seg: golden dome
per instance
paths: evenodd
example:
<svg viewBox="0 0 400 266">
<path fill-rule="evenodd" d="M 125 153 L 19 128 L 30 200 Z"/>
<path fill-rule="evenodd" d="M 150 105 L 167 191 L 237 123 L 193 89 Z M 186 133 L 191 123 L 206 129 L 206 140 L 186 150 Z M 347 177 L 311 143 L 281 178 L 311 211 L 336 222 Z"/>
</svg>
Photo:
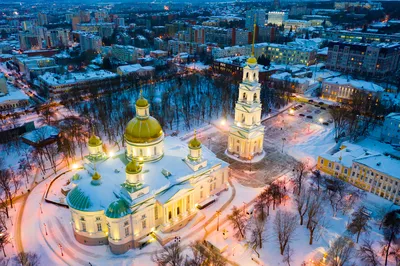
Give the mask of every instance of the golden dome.
<svg viewBox="0 0 400 266">
<path fill-rule="evenodd" d="M 194 149 L 198 149 L 200 148 L 202 144 L 201 143 L 197 138 L 197 135 L 195 130 L 194 134 L 194 138 L 188 143 L 189 148 Z"/>
<path fill-rule="evenodd" d="M 257 59 L 253 56 L 249 57 L 247 60 L 247 64 L 257 64 Z"/>
<path fill-rule="evenodd" d="M 151 142 L 159 138 L 163 133 L 162 128 L 158 121 L 154 117 L 149 116 L 148 118 L 144 119 L 139 119 L 136 117 L 129 121 L 125 130 L 125 140 L 135 143 L 142 143 Z"/>
<path fill-rule="evenodd" d="M 140 172 L 141 172 L 142 168 L 136 160 L 133 160 L 129 162 L 126 167 L 126 173 L 131 174 L 136 174 Z"/>
<path fill-rule="evenodd" d="M 143 97 L 139 98 L 136 102 L 136 106 L 141 107 L 147 107 L 148 105 L 148 101 L 144 98 Z"/>
<path fill-rule="evenodd" d="M 93 174 L 92 179 L 93 180 L 98 180 L 102 177 L 101 176 L 97 171 Z"/>
<path fill-rule="evenodd" d="M 93 134 L 89 139 L 88 144 L 91 147 L 96 147 L 102 145 L 102 140 L 97 136 Z"/>
</svg>

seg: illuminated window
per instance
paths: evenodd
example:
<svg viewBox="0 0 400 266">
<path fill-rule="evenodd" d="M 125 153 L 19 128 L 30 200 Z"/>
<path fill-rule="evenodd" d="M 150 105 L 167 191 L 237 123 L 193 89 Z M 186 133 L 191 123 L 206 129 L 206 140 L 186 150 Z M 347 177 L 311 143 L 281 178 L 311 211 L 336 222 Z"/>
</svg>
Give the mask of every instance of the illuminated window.
<svg viewBox="0 0 400 266">
<path fill-rule="evenodd" d="M 102 231 L 102 227 L 101 223 L 98 223 L 97 226 L 97 231 L 100 231 L 98 232 Z"/>
</svg>

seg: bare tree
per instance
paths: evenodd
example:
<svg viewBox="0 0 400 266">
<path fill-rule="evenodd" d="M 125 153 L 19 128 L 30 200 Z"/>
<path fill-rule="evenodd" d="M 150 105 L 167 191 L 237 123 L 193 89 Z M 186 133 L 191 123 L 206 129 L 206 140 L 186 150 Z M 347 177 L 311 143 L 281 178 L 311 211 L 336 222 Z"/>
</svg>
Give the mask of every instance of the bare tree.
<svg viewBox="0 0 400 266">
<path fill-rule="evenodd" d="M 385 266 L 387 265 L 388 261 L 388 257 L 391 251 L 390 252 L 392 242 L 395 238 L 400 232 L 400 219 L 398 211 L 392 211 L 388 213 L 387 213 L 384 219 L 383 224 L 384 238 L 385 242 L 383 242 L 385 251 Z"/>
<path fill-rule="evenodd" d="M 192 256 L 187 258 L 185 262 L 185 266 L 199 266 L 208 265 L 223 266 L 227 264 L 227 260 L 217 251 L 210 249 L 204 245 L 204 244 L 199 241 L 190 244 L 190 249 L 192 253 Z"/>
<path fill-rule="evenodd" d="M 8 257 L 7 256 L 5 252 L 5 247 L 9 242 L 10 244 L 9 239 L 9 234 L 6 230 L 5 228 L 1 227 L 0 228 L 0 248 L 2 249 L 4 257 Z"/>
<path fill-rule="evenodd" d="M 294 167 L 293 170 L 293 174 L 292 181 L 294 184 L 294 188 L 296 194 L 299 195 L 301 190 L 302 190 L 303 185 L 306 180 L 306 173 L 307 167 L 306 163 L 302 162 L 297 162 Z"/>
<path fill-rule="evenodd" d="M 335 134 L 335 138 L 337 142 L 343 135 L 346 131 L 346 129 L 348 125 L 348 115 L 349 111 L 346 107 L 332 106 L 334 107 L 329 109 L 329 112 L 334 122 Z"/>
<path fill-rule="evenodd" d="M 292 259 L 293 251 L 291 247 L 290 248 L 290 244 L 289 243 L 284 253 L 284 256 L 282 260 L 285 264 L 286 262 L 288 266 L 291 266 Z"/>
<path fill-rule="evenodd" d="M 19 264 L 23 266 L 36 266 L 40 265 L 40 257 L 38 254 L 31 252 L 19 252 L 15 258 L 14 256 L 14 261 Z"/>
<path fill-rule="evenodd" d="M 360 259 L 364 266 L 380 266 L 381 264 L 379 260 L 379 256 L 378 256 L 373 248 L 373 243 L 371 240 L 367 239 L 365 240 L 364 240 L 362 246 L 361 244 L 359 248 L 357 251 L 357 255 Z"/>
<path fill-rule="evenodd" d="M 311 177 L 317 185 L 317 190 L 319 193 L 320 189 L 320 185 L 323 177 L 320 171 L 319 170 L 315 170 L 314 172 L 313 170 Z"/>
<path fill-rule="evenodd" d="M 245 239 L 246 232 L 247 226 L 246 224 L 247 220 L 246 214 L 240 209 L 238 209 L 235 205 L 232 209 L 232 212 L 229 216 L 228 214 L 228 219 L 230 220 L 233 225 L 233 227 L 235 230 L 236 231 L 234 235 L 237 239 Z"/>
<path fill-rule="evenodd" d="M 179 266 L 184 265 L 184 260 L 182 254 L 182 249 L 179 242 L 173 242 L 173 243 L 163 246 L 163 248 L 164 249 L 155 251 L 152 255 L 152 258 L 153 262 L 157 263 L 157 265 L 164 266 Z"/>
<path fill-rule="evenodd" d="M 264 242 L 265 240 L 265 220 L 263 220 L 259 217 L 255 217 L 252 219 L 251 230 L 251 234 L 250 241 L 249 241 L 254 250 L 256 251 L 257 247 L 261 249 L 262 249 L 263 240 Z M 259 258 L 259 254 L 257 252 L 258 256 Z"/>
<path fill-rule="evenodd" d="M 341 236 L 335 240 L 328 251 L 327 256 L 327 260 L 329 263 L 329 265 L 336 266 L 342 266 L 346 265 L 350 261 L 353 256 L 354 244 L 351 239 L 348 238 L 344 236 Z"/>
<path fill-rule="evenodd" d="M 269 214 L 270 196 L 267 189 L 264 189 L 257 197 L 255 203 L 254 208 L 259 219 L 260 219 L 264 221 L 266 220 Z"/>
<path fill-rule="evenodd" d="M 316 193 L 311 194 L 309 201 L 308 199 L 307 210 L 307 218 L 308 216 L 307 224 L 307 228 L 309 231 L 310 235 L 309 244 L 312 245 L 314 240 L 315 232 L 320 229 L 325 225 L 325 221 L 324 217 L 325 213 L 323 205 L 323 198 L 321 194 L 316 192 Z"/>
<path fill-rule="evenodd" d="M 308 204 L 310 199 L 310 192 L 307 190 L 303 188 L 302 189 L 299 194 L 295 194 L 294 198 L 295 204 L 296 202 L 296 207 L 300 217 L 300 225 L 304 225 L 303 224 L 304 217 L 307 212 L 308 208 Z"/>
<path fill-rule="evenodd" d="M 394 261 L 395 261 L 395 265 L 400 265 L 400 246 L 398 245 L 394 245 L 392 248 L 392 249 L 389 254 L 389 256 L 393 257 Z"/>
<path fill-rule="evenodd" d="M 274 221 L 274 230 L 279 244 L 280 250 L 281 255 L 283 255 L 288 244 L 292 241 L 297 224 L 297 219 L 296 215 L 289 212 L 285 211 L 278 210 Z"/>
<path fill-rule="evenodd" d="M 371 227 L 368 223 L 370 219 L 369 215 L 366 212 L 365 206 L 361 206 L 359 209 L 352 214 L 352 220 L 347 227 L 350 232 L 354 235 L 355 234 L 357 235 L 356 242 L 357 243 L 358 243 L 360 235 L 363 232 L 367 232 L 367 234 Z"/>
</svg>

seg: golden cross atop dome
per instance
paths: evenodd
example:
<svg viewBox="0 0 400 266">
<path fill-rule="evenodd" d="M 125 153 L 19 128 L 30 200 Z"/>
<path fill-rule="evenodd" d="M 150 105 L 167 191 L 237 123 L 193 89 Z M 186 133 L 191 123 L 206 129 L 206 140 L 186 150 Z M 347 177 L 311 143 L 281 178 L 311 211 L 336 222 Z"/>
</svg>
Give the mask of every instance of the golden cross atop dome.
<svg viewBox="0 0 400 266">
<path fill-rule="evenodd" d="M 139 98 L 143 98 L 143 91 L 144 90 L 140 89 L 140 94 Z"/>
<path fill-rule="evenodd" d="M 251 56 L 254 57 L 255 54 L 254 51 L 255 38 L 256 32 L 256 19 L 257 15 L 255 13 L 254 18 L 254 26 L 253 24 L 254 28 L 253 29 L 252 48 Z"/>
</svg>

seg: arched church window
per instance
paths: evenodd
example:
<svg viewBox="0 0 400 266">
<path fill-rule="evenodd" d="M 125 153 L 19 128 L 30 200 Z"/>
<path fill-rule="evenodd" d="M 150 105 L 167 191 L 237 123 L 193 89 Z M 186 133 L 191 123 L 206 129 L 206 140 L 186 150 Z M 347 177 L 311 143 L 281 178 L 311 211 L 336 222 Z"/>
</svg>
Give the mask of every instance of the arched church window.
<svg viewBox="0 0 400 266">
<path fill-rule="evenodd" d="M 143 156 L 143 150 L 141 148 L 139 151 L 139 155 L 142 156 Z"/>
<path fill-rule="evenodd" d="M 246 79 L 250 78 L 249 77 L 249 72 L 246 72 Z"/>
<path fill-rule="evenodd" d="M 244 114 L 241 114 L 242 118 L 242 123 L 245 122 L 245 118 Z"/>
<path fill-rule="evenodd" d="M 244 91 L 243 96 L 243 100 L 246 101 L 247 101 L 247 95 Z"/>
<path fill-rule="evenodd" d="M 257 99 L 257 94 L 255 92 L 253 96 L 253 101 L 255 101 L 256 103 Z"/>
<path fill-rule="evenodd" d="M 253 76 L 253 80 L 256 80 L 256 73 L 254 73 Z"/>
<path fill-rule="evenodd" d="M 157 147 L 155 145 L 154 150 L 154 155 L 158 154 L 157 153 Z"/>
</svg>

